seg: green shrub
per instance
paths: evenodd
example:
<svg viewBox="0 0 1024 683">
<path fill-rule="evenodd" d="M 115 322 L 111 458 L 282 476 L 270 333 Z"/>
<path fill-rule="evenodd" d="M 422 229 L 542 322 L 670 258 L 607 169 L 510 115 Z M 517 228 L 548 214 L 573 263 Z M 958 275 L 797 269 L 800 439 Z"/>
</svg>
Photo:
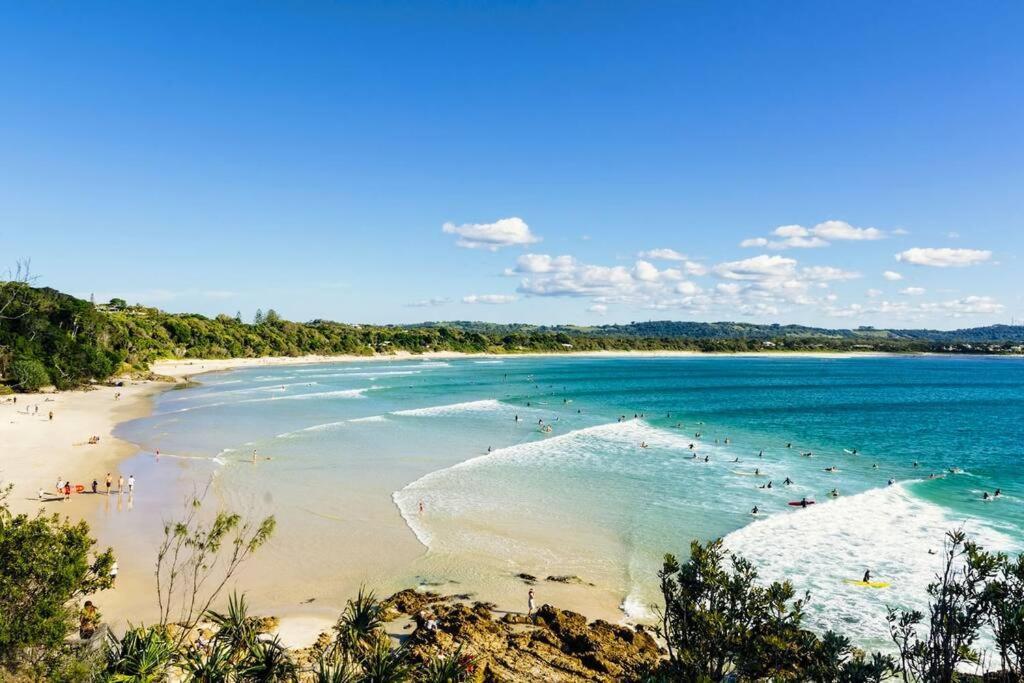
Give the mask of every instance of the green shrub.
<svg viewBox="0 0 1024 683">
<path fill-rule="evenodd" d="M 12 373 L 15 379 L 16 386 L 23 391 L 36 391 L 45 386 L 50 384 L 50 378 L 44 365 L 39 361 L 35 359 L 17 359 L 12 364 Z"/>
</svg>

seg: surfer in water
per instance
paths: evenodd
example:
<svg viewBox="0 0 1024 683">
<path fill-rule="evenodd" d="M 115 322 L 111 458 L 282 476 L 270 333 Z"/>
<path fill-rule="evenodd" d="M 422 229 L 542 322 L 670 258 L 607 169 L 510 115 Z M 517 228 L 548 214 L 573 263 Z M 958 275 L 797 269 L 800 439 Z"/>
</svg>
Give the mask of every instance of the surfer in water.
<svg viewBox="0 0 1024 683">
<path fill-rule="evenodd" d="M 756 468 L 754 473 L 756 477 L 757 476 L 761 476 L 759 475 L 761 474 L 759 468 Z"/>
<path fill-rule="evenodd" d="M 759 509 L 756 505 L 752 508 L 751 513 L 753 515 L 758 515 L 759 513 Z"/>
<path fill-rule="evenodd" d="M 709 462 L 709 455 L 706 455 L 704 459 L 705 464 L 706 463 Z"/>
<path fill-rule="evenodd" d="M 792 480 L 787 476 L 784 481 L 783 483 L 788 486 L 793 484 Z"/>
<path fill-rule="evenodd" d="M 808 506 L 809 502 L 806 497 L 803 497 L 800 502 L 800 507 L 805 508 Z"/>
<path fill-rule="evenodd" d="M 758 457 L 761 458 L 763 457 L 763 450 L 762 448 L 759 452 Z"/>
<path fill-rule="evenodd" d="M 989 500 L 990 498 L 990 496 L 988 492 L 986 490 L 983 494 L 982 499 L 985 500 Z"/>
<path fill-rule="evenodd" d="M 994 493 L 993 497 L 999 497 L 1001 494 L 1001 489 L 997 488 Z"/>
<path fill-rule="evenodd" d="M 830 493 L 830 496 L 834 498 L 839 496 L 838 490 L 834 487 Z"/>
<path fill-rule="evenodd" d="M 863 576 L 862 582 L 865 583 L 869 583 L 871 580 L 871 573 L 869 568 L 868 570 L 866 570 Z"/>
</svg>

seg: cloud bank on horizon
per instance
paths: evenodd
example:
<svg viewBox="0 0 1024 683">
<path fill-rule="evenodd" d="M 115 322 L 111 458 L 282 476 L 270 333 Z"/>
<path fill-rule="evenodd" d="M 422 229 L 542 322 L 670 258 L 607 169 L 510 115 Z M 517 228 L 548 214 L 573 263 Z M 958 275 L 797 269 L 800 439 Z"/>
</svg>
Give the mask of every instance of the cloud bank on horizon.
<svg viewBox="0 0 1024 683">
<path fill-rule="evenodd" d="M 619 306 L 696 317 L 784 318 L 800 312 L 810 312 L 813 317 L 866 320 L 878 315 L 899 319 L 909 325 L 926 318 L 956 318 L 1000 315 L 1006 306 L 991 295 L 973 293 L 949 297 L 956 289 L 941 288 L 934 298 L 927 298 L 930 289 L 913 283 L 895 290 L 882 288 L 898 282 L 905 284 L 909 275 L 880 266 L 891 259 L 915 269 L 942 269 L 993 266 L 991 250 L 974 248 L 912 247 L 896 251 L 884 242 L 910 234 L 903 228 L 884 230 L 874 227 L 860 227 L 841 220 L 825 220 L 810 227 L 794 224 L 778 226 L 766 236 L 742 239 L 740 249 L 763 249 L 758 255 L 710 263 L 665 245 L 638 250 L 629 263 L 588 263 L 573 255 L 527 251 L 518 255 L 500 274 L 515 279 L 515 293 L 463 296 L 463 304 L 508 304 L 521 297 L 587 300 L 586 312 L 604 317 Z M 542 240 L 521 217 L 509 217 L 489 223 L 443 224 L 442 233 L 456 235 L 456 247 L 496 252 L 507 247 L 529 248 Z M 878 243 L 874 256 L 879 263 L 877 272 L 868 273 L 836 265 L 801 263 L 797 258 L 776 253 L 788 250 L 820 249 L 854 243 Z M 408 304 L 414 306 L 449 304 L 452 299 L 439 298 Z M 842 251 L 832 251 L 832 258 L 842 261 Z M 842 295 L 836 289 L 839 284 L 847 285 Z M 851 292 L 852 283 L 865 284 Z"/>
</svg>

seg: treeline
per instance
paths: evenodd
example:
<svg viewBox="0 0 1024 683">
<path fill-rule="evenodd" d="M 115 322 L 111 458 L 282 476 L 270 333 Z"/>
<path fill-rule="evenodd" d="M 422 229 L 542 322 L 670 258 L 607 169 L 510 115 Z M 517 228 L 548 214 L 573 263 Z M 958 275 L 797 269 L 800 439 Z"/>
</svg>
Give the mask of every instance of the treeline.
<svg viewBox="0 0 1024 683">
<path fill-rule="evenodd" d="M 919 335 L 867 329 L 839 331 L 805 327 L 732 323 L 657 322 L 595 327 L 508 325 L 462 322 L 393 326 L 347 324 L 324 320 L 299 323 L 284 320 L 271 310 L 246 324 L 239 316 L 220 315 L 210 318 L 196 314 L 170 314 L 155 308 L 128 305 L 121 299 L 98 305 L 49 288 L 37 288 L 24 281 L 0 281 L 0 390 L 32 391 L 52 384 L 61 390 L 105 379 L 122 372 L 146 370 L 150 362 L 164 358 L 210 358 L 352 354 L 367 355 L 404 351 L 416 354 L 433 351 L 511 353 L 589 351 L 654 351 L 665 350 L 715 352 L 778 351 L 844 351 L 1000 353 L 1020 352 L 1024 328 L 1017 327 L 998 332 L 961 331 L 963 339 L 954 343 L 922 330 Z M 980 335 L 1011 340 L 983 345 L 966 341 Z"/>
</svg>

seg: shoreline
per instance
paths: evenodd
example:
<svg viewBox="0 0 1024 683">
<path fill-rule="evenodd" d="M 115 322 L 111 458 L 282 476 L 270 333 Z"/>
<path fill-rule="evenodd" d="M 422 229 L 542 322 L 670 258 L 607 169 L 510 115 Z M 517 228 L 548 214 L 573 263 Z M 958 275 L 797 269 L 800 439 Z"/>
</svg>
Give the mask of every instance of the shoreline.
<svg viewBox="0 0 1024 683">
<path fill-rule="evenodd" d="M 139 445 L 112 436 L 118 424 L 151 414 L 154 396 L 174 388 L 186 379 L 203 374 L 251 367 L 354 362 L 398 362 L 419 359 L 423 360 L 562 356 L 590 358 L 660 358 L 713 356 L 772 358 L 832 358 L 893 357 L 925 355 L 864 352 L 779 352 L 711 353 L 684 351 L 622 351 L 506 354 L 471 354 L 455 352 L 402 353 L 371 356 L 320 356 L 161 360 L 150 365 L 153 372 L 176 381 L 123 379 L 124 387 L 96 385 L 88 389 L 53 393 L 19 394 L 16 405 L 8 397 L 0 403 L 0 440 L 13 445 L 0 460 L 0 479 L 18 484 L 10 501 L 13 512 L 30 512 L 40 508 L 93 522 L 101 511 L 95 499 L 90 504 L 88 496 L 74 495 L 69 503 L 41 503 L 34 495 L 37 486 L 49 492 L 58 476 L 87 485 L 95 476 L 102 485 L 104 472 L 111 471 L 117 477 L 118 465 L 139 452 Z M 296 646 L 311 643 L 330 620 L 329 615 L 340 612 L 344 604 L 267 611 L 279 617 L 288 641 Z M 25 407 L 39 404 L 39 415 L 22 413 Z M 139 597 L 139 586 L 124 586 L 121 592 L 128 591 Z M 85 443 L 92 434 L 102 437 L 96 446 Z M 608 617 L 600 612 L 583 611 L 587 617 Z M 50 408 L 56 413 L 53 423 L 46 418 Z M 114 399 L 115 393 L 121 393 L 120 401 Z M 555 598 L 552 604 L 564 604 Z"/>
<path fill-rule="evenodd" d="M 420 353 L 401 351 L 391 354 L 359 355 L 351 354 L 288 356 L 269 356 L 246 358 L 208 359 L 161 359 L 149 364 L 152 372 L 182 381 L 190 377 L 207 373 L 254 367 L 266 367 L 339 362 L 396 362 L 420 359 L 436 360 L 441 359 L 500 359 L 550 357 L 559 358 L 673 358 L 700 357 L 775 358 L 831 358 L 835 359 L 926 356 L 941 355 L 921 352 L 903 353 L 867 351 L 861 352 L 833 351 L 774 351 L 718 352 L 654 350 L 650 351 L 578 351 L 556 352 L 492 353 L 471 353 L 452 351 L 431 351 Z"/>
</svg>

